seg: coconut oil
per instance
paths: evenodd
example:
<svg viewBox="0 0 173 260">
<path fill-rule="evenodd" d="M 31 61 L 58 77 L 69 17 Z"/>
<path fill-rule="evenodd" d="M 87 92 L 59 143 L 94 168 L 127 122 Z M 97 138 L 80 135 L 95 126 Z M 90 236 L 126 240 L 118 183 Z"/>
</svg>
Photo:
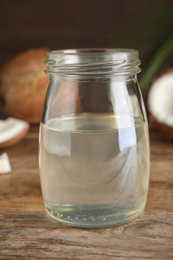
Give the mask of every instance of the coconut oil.
<svg viewBox="0 0 173 260">
<path fill-rule="evenodd" d="M 96 114 L 84 114 L 82 115 L 50 119 L 46 124 L 41 123 L 40 130 L 40 154 L 39 159 L 41 184 L 46 210 L 50 216 L 65 224 L 81 227 L 97 228 L 123 224 L 137 217 L 143 210 L 145 206 L 148 191 L 149 167 L 149 144 L 147 123 L 137 118 L 119 118 L 114 115 Z"/>
</svg>

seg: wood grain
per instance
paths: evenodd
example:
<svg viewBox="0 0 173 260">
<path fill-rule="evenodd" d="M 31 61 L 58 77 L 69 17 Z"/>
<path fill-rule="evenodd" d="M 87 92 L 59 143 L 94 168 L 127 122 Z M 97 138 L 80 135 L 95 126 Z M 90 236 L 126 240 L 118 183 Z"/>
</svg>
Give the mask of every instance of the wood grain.
<svg viewBox="0 0 173 260">
<path fill-rule="evenodd" d="M 143 214 L 138 218 L 132 222 L 122 226 L 103 229 L 84 229 L 69 227 L 58 222 L 52 219 L 46 214 L 43 203 L 40 186 L 38 166 L 38 126 L 32 126 L 26 138 L 18 144 L 5 150 L 0 149 L 0 153 L 7 152 L 9 156 L 13 170 L 12 173 L 0 176 L 0 259 L 79 259 L 81 260 L 90 259 L 173 259 L 173 143 L 167 142 L 155 132 L 151 132 L 151 171 L 150 186 L 147 206 Z"/>
</svg>

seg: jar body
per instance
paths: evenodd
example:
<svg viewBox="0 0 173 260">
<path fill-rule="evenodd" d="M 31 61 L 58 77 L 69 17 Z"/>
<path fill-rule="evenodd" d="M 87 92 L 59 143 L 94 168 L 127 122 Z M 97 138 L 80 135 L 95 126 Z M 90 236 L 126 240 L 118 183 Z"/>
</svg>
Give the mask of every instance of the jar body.
<svg viewBox="0 0 173 260">
<path fill-rule="evenodd" d="M 148 190 L 149 174 L 149 146 L 148 129 L 144 106 L 135 74 L 103 76 L 93 76 L 82 77 L 60 76 L 56 75 L 50 75 L 50 82 L 44 107 L 42 121 L 40 127 L 40 142 L 39 159 L 41 184 L 44 201 L 47 212 L 52 217 L 63 223 L 79 227 L 98 228 L 119 225 L 130 221 L 138 216 L 144 209 L 146 202 Z"/>
</svg>

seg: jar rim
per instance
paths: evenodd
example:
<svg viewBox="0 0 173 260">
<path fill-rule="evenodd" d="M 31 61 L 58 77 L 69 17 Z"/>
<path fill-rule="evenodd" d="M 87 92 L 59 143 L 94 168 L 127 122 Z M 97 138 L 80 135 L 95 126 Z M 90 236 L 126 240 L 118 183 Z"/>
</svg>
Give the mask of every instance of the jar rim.
<svg viewBox="0 0 173 260">
<path fill-rule="evenodd" d="M 51 50 L 46 53 L 63 54 L 93 54 L 97 53 L 98 54 L 108 53 L 121 52 L 134 53 L 138 55 L 139 51 L 135 49 L 123 48 L 80 48 L 76 49 L 67 49 Z"/>
<path fill-rule="evenodd" d="M 77 75 L 93 75 L 119 74 L 136 73 L 140 72 L 140 68 L 138 66 L 140 65 L 139 54 L 138 50 L 133 49 L 117 48 L 81 48 L 77 49 L 66 49 L 47 51 L 47 59 L 45 63 L 47 65 L 47 69 L 44 71 L 48 74 L 52 74 L 56 73 L 60 74 Z"/>
</svg>

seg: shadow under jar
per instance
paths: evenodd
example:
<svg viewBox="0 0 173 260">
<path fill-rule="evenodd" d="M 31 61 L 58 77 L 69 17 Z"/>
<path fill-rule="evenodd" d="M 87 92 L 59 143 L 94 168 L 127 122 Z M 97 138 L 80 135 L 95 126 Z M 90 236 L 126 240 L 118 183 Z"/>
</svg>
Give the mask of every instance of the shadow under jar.
<svg viewBox="0 0 173 260">
<path fill-rule="evenodd" d="M 47 91 L 40 128 L 40 138 L 39 161 L 41 185 L 45 206 L 49 215 L 62 223 L 78 227 L 95 228 L 107 227 L 119 225 L 130 221 L 137 217 L 144 209 L 147 197 L 149 178 L 149 166 L 150 158 L 148 128 L 145 110 L 140 90 L 137 81 L 137 74 L 140 70 L 139 65 L 138 51 L 129 49 L 80 49 L 76 50 L 67 50 L 51 51 L 47 53 L 47 66 L 46 73 L 50 75 L 50 83 Z"/>
</svg>

